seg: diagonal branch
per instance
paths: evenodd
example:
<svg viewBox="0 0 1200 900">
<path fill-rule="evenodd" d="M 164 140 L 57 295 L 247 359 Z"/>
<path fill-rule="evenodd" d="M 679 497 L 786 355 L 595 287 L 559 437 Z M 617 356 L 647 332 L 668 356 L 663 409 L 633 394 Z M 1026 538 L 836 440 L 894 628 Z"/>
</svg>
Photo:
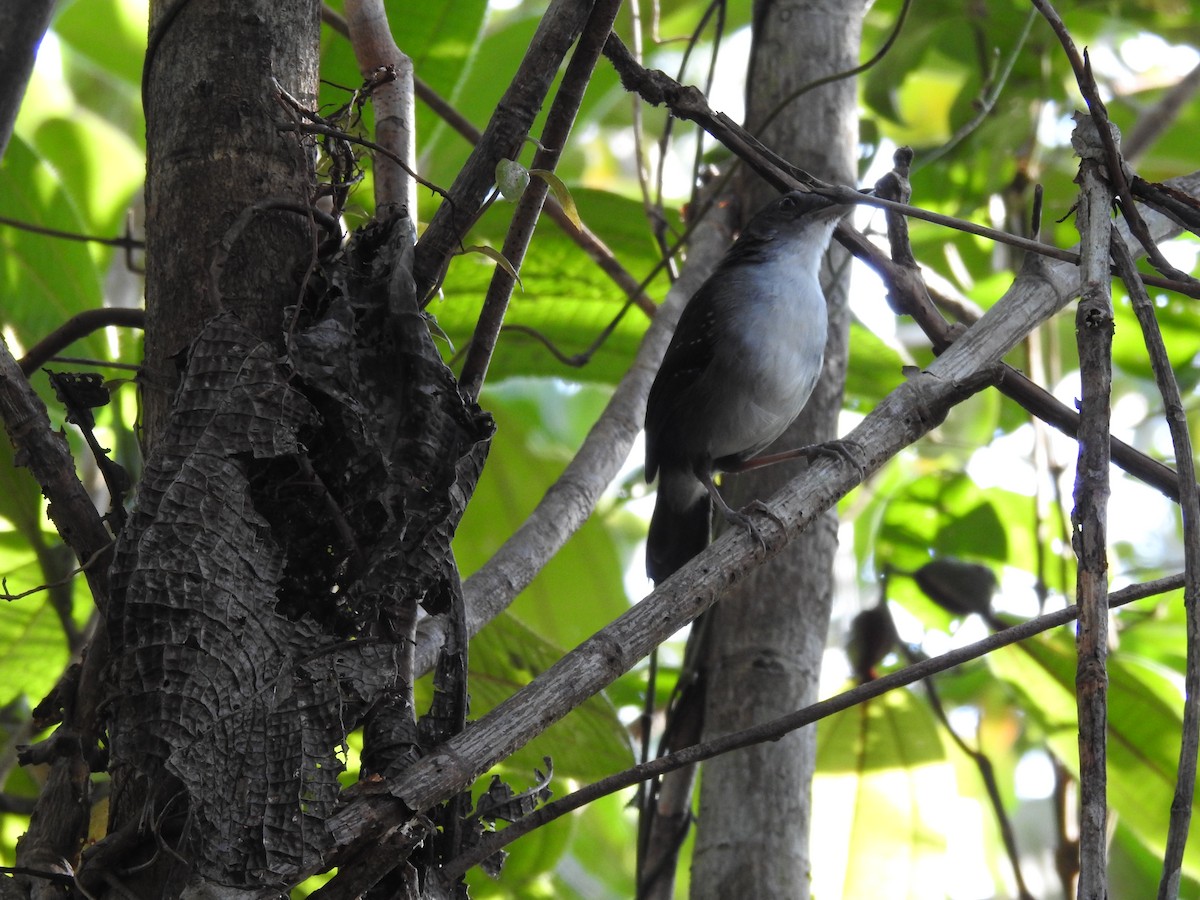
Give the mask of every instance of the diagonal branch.
<svg viewBox="0 0 1200 900">
<path fill-rule="evenodd" d="M 903 668 L 863 683 L 832 697 L 789 714 L 698 744 L 689 746 L 606 777 L 542 807 L 500 831 L 487 836 L 477 845 L 442 868 L 442 877 L 449 879 L 457 876 L 519 838 L 541 826 L 600 798 L 650 779 L 752 744 L 778 739 L 788 733 L 896 689 L 910 685 L 1069 623 L 1078 617 L 1078 607 L 1070 606 L 995 632 L 983 639 L 940 655 L 911 662 Z M 1184 574 L 1179 574 L 1124 588 L 1109 595 L 1109 607 L 1115 608 L 1155 595 L 1179 589 L 1184 583 Z M 966 753 L 972 752 L 960 743 Z"/>
<path fill-rule="evenodd" d="M 597 0 L 569 64 L 548 115 L 541 142 L 533 160 L 532 168 L 553 172 L 558 163 L 620 4 L 618 0 Z M 494 271 L 471 342 L 460 378 L 461 389 L 472 399 L 478 398 L 515 284 L 515 275 L 498 265 Z M 520 268 L 538 220 L 548 189 L 547 181 L 537 177 L 528 184 L 519 201 L 501 252 L 515 270 Z"/>
<path fill-rule="evenodd" d="M 370 839 L 374 828 L 402 810 L 423 811 L 468 784 L 476 775 L 524 744 L 635 665 L 648 652 L 714 603 L 729 585 L 740 580 L 763 559 L 758 542 L 739 529 L 732 529 L 620 618 L 569 653 L 523 689 L 492 710 L 466 732 L 446 742 L 387 786 L 399 803 L 390 813 L 368 812 L 375 800 L 350 801 L 330 822 L 340 842 Z M 1078 286 L 1055 287 L 1045 272 L 1022 272 L 1004 297 L 927 368 L 888 395 L 846 439 L 862 467 L 822 458 L 770 500 L 771 511 L 786 527 L 766 535 L 774 539 L 769 556 L 899 451 L 937 426 L 952 406 L 988 385 L 1001 358 L 1032 328 L 1055 313 Z"/>
<path fill-rule="evenodd" d="M 75 554 L 81 564 L 86 564 L 86 576 L 97 607 L 103 610 L 109 597 L 109 568 L 113 539 L 76 473 L 75 463 L 64 436 L 53 429 L 45 407 L 4 342 L 0 339 L 0 418 L 16 451 L 16 464 L 28 467 L 49 502 L 47 513 L 65 542 Z"/>
<path fill-rule="evenodd" d="M 439 281 L 451 257 L 458 248 L 463 236 L 473 223 L 493 182 L 496 164 L 502 159 L 515 157 L 526 137 L 568 50 L 582 30 L 594 4 L 575 0 L 553 0 L 543 15 L 529 48 L 482 136 L 450 189 L 450 197 L 442 203 L 417 245 L 413 271 L 419 296 L 428 295 Z"/>
<path fill-rule="evenodd" d="M 621 265 L 612 252 L 586 225 L 579 226 L 572 222 L 556 199 L 550 196 L 543 210 L 568 237 L 590 256 L 599 268 L 644 312 L 651 317 L 657 306 L 645 293 L 643 285 Z M 415 73 L 413 79 L 416 96 L 470 144 L 475 145 L 480 142 L 483 133 Z M 326 4 L 322 4 L 322 19 L 335 31 L 348 38 L 349 30 L 344 18 Z"/>
</svg>

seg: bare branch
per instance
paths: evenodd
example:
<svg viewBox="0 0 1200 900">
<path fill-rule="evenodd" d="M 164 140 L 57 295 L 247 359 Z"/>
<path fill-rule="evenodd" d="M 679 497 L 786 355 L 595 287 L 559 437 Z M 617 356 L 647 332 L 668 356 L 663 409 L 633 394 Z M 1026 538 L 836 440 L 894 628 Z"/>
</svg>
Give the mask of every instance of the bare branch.
<svg viewBox="0 0 1200 900">
<path fill-rule="evenodd" d="M 1136 275 L 1132 256 L 1123 241 L 1113 240 L 1112 245 L 1113 260 L 1123 272 L 1123 279 L 1144 336 L 1150 360 L 1164 405 L 1165 417 L 1171 436 L 1179 475 L 1185 566 L 1184 595 L 1187 637 L 1185 695 L 1179 764 L 1158 896 L 1159 900 L 1172 900 L 1177 897 L 1183 853 L 1187 842 L 1196 776 L 1197 754 L 1200 747 L 1200 491 L 1196 483 L 1196 470 L 1186 411 L 1155 315 L 1154 306 Z"/>
<path fill-rule="evenodd" d="M 474 221 L 493 182 L 496 164 L 503 158 L 513 158 L 520 150 L 566 53 L 581 31 L 594 3 L 568 0 L 553 0 L 543 14 L 529 48 L 484 133 L 450 189 L 450 198 L 442 204 L 417 244 L 414 272 L 419 295 L 427 295 L 439 281 L 450 258 L 458 247 L 464 234 Z"/>
<path fill-rule="evenodd" d="M 579 40 L 547 118 L 545 129 L 531 168 L 553 172 L 569 137 L 572 126 L 620 4 L 618 0 L 598 0 Z M 502 267 L 496 267 L 472 339 L 459 382 L 468 397 L 476 399 L 482 386 L 515 283 L 515 277 Z M 502 249 L 503 256 L 516 268 L 520 268 L 533 233 L 548 189 L 547 182 L 539 178 L 530 182 L 520 198 Z"/>
<path fill-rule="evenodd" d="M 938 656 L 919 661 L 788 715 L 705 742 L 687 747 L 607 777 L 546 805 L 501 831 L 486 837 L 475 847 L 443 867 L 442 874 L 447 880 L 457 876 L 522 836 L 599 798 L 658 776 L 749 745 L 777 739 L 790 732 L 894 690 L 926 679 L 1073 621 L 1078 616 L 1078 607 L 1071 606 L 996 632 L 981 640 Z M 1154 595 L 1178 589 L 1185 584 L 1182 573 L 1120 590 L 1109 595 L 1109 608 L 1115 608 Z"/>
<path fill-rule="evenodd" d="M 416 209 L 416 186 L 409 173 L 415 170 L 415 117 L 412 60 L 398 48 L 392 36 L 383 0 L 346 0 L 345 19 L 360 71 L 365 79 L 371 80 L 382 71 L 392 76 L 379 81 L 370 94 L 375 108 L 376 142 L 389 151 L 384 157 L 395 162 L 390 166 L 377 159 L 375 166 L 375 205 L 381 217 L 404 208 L 415 223 Z"/>
<path fill-rule="evenodd" d="M 1077 702 L 1079 729 L 1080 792 L 1080 869 L 1079 896 L 1085 900 L 1103 900 L 1107 895 L 1107 778 L 1106 771 L 1108 610 L 1106 605 L 1108 568 L 1106 540 L 1109 484 L 1113 314 L 1109 269 L 1112 193 L 1103 170 L 1104 151 L 1096 129 L 1106 130 L 1109 126 L 1077 113 L 1072 143 L 1081 159 L 1078 182 L 1082 185 L 1075 212 L 1081 239 L 1080 298 L 1075 319 L 1081 378 L 1081 421 L 1074 502 L 1072 543 L 1078 562 L 1076 597 L 1081 611 L 1077 636 Z"/>
</svg>

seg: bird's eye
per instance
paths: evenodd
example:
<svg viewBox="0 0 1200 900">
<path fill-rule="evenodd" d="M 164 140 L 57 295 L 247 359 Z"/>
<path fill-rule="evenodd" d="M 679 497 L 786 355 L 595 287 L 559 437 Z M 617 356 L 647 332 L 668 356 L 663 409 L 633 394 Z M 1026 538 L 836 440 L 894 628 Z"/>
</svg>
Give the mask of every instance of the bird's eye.
<svg viewBox="0 0 1200 900">
<path fill-rule="evenodd" d="M 790 196 L 785 196 L 780 203 L 780 209 L 787 211 L 795 208 L 796 202 L 794 198 Z"/>
</svg>

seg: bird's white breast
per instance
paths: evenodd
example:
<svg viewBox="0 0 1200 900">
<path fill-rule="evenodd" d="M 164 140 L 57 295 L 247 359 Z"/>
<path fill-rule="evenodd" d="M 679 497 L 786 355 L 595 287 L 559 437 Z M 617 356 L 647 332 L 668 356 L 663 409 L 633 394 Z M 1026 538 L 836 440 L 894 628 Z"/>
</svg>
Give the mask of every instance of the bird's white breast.
<svg viewBox="0 0 1200 900">
<path fill-rule="evenodd" d="M 821 371 L 827 328 L 827 313 L 824 297 L 815 274 L 820 259 L 803 259 L 803 254 L 781 253 L 750 268 L 751 277 L 737 278 L 737 289 L 755 294 L 753 302 L 737 304 L 738 320 L 721 343 L 711 388 L 719 396 L 726 389 L 721 380 L 730 378 L 744 396 L 713 403 L 710 437 L 712 458 L 756 454 L 780 435 L 801 411 L 810 396 Z"/>
</svg>

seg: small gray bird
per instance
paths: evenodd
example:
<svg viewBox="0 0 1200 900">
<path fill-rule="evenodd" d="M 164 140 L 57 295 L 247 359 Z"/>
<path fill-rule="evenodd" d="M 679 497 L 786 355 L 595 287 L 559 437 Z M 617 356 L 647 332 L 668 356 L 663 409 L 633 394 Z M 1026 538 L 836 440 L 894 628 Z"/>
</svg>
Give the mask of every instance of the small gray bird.
<svg viewBox="0 0 1200 900">
<path fill-rule="evenodd" d="M 647 542 L 647 573 L 656 582 L 661 582 L 708 545 L 713 502 L 730 522 L 755 530 L 748 516 L 729 508 L 713 484 L 713 473 L 734 468 L 760 453 L 781 434 L 803 409 L 820 375 L 827 332 L 827 307 L 818 279 L 819 266 L 836 223 L 848 208 L 811 193 L 794 191 L 772 202 L 758 213 L 684 309 L 649 395 L 645 423 L 647 481 L 661 477 Z"/>
</svg>

